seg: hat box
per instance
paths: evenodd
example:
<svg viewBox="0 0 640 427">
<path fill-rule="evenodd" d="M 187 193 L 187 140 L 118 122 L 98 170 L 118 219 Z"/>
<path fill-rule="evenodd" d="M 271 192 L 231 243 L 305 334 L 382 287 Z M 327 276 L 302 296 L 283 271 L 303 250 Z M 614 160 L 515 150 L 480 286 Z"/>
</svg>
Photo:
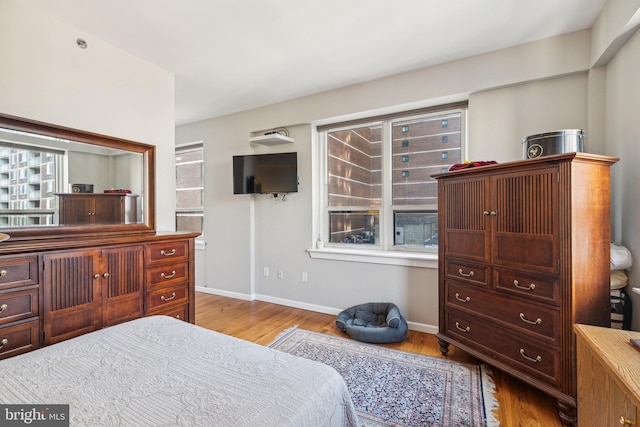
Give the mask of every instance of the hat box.
<svg viewBox="0 0 640 427">
<path fill-rule="evenodd" d="M 523 147 L 523 159 L 531 159 L 549 155 L 570 152 L 582 152 L 584 149 L 584 131 L 580 129 L 568 129 L 532 135 L 524 138 L 522 143 Z"/>
</svg>

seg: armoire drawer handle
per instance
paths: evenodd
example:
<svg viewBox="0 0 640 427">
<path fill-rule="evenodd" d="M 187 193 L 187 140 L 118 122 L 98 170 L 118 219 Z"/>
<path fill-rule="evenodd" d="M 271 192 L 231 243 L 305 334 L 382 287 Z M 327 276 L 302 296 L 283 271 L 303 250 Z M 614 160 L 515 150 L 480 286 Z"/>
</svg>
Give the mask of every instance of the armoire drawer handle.
<svg viewBox="0 0 640 427">
<path fill-rule="evenodd" d="M 7 270 L 0 270 L 0 277 L 4 277 L 8 274 Z"/>
<path fill-rule="evenodd" d="M 525 350 L 521 348 L 519 351 L 520 351 L 521 356 L 527 360 L 532 361 L 530 362 L 538 363 L 542 361 L 542 357 L 539 355 L 534 358 L 530 357 L 525 354 Z"/>
<path fill-rule="evenodd" d="M 2 304 L 0 307 L 0 313 L 5 311 L 6 309 L 7 311 L 8 305 L 6 304 Z"/>
<path fill-rule="evenodd" d="M 472 270 L 471 269 L 469 273 L 464 273 L 462 269 L 460 268 L 458 271 L 461 276 L 466 277 L 473 277 L 474 275 L 474 271 Z"/>
<path fill-rule="evenodd" d="M 524 322 L 533 325 L 538 325 L 542 323 L 542 319 L 540 318 L 538 318 L 534 321 L 533 321 L 526 319 L 524 313 L 520 312 L 519 315 L 520 319 Z"/>
<path fill-rule="evenodd" d="M 461 302 L 466 303 L 470 301 L 470 297 L 462 298 L 460 297 L 459 293 L 456 293 L 455 296 L 456 299 Z"/>
<path fill-rule="evenodd" d="M 174 247 L 170 252 L 166 252 L 163 250 L 161 250 L 161 255 L 166 256 L 171 256 L 175 254 L 176 253 L 176 249 Z"/>
<path fill-rule="evenodd" d="M 9 341 L 7 340 L 9 339 L 6 338 L 2 339 L 2 341 L 0 341 L 0 349 L 1 349 L 7 345 Z"/>
<path fill-rule="evenodd" d="M 171 296 L 172 297 L 168 297 L 168 298 L 163 295 L 161 296 L 161 300 L 164 301 L 169 301 L 173 300 L 176 296 L 176 294 L 174 291 Z"/>
<path fill-rule="evenodd" d="M 622 425 L 634 425 L 636 424 L 633 420 L 625 419 L 624 416 L 621 415 L 619 420 L 619 424 Z"/>
<path fill-rule="evenodd" d="M 532 283 L 527 287 L 519 285 L 519 284 L 518 280 L 514 280 L 513 283 L 515 287 L 522 290 L 529 291 L 534 290 L 536 286 Z"/>
<path fill-rule="evenodd" d="M 455 325 L 457 329 L 465 333 L 470 332 L 470 327 L 468 326 L 464 328 L 461 327 L 459 323 L 460 322 L 455 322 Z"/>
<path fill-rule="evenodd" d="M 174 277 L 176 276 L 176 272 L 174 269 L 171 274 L 167 275 L 163 272 L 161 274 L 161 278 L 165 279 L 169 279 Z"/>
</svg>

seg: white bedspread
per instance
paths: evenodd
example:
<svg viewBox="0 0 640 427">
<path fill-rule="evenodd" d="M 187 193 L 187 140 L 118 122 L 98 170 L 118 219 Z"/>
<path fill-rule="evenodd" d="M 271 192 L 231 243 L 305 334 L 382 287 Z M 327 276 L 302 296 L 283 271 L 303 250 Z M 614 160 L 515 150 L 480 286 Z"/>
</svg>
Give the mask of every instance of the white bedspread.
<svg viewBox="0 0 640 427">
<path fill-rule="evenodd" d="M 164 316 L 154 316 L 136 320 L 101 330 L 15 357 L 0 361 L 0 402 L 7 404 L 70 404 L 71 426 L 254 426 L 358 426 L 356 414 L 343 379 L 333 368 L 196 326 Z"/>
</svg>

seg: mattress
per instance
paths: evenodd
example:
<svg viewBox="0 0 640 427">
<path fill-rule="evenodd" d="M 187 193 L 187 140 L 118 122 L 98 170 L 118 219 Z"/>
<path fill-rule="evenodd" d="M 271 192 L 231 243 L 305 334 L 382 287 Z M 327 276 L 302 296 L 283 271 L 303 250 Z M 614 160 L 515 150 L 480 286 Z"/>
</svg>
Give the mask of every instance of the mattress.
<svg viewBox="0 0 640 427">
<path fill-rule="evenodd" d="M 0 361 L 0 404 L 69 404 L 71 426 L 297 426 L 357 426 L 358 421 L 349 393 L 341 376 L 331 367 L 209 330 L 166 316 L 151 316 L 110 327 L 28 353 Z"/>
</svg>

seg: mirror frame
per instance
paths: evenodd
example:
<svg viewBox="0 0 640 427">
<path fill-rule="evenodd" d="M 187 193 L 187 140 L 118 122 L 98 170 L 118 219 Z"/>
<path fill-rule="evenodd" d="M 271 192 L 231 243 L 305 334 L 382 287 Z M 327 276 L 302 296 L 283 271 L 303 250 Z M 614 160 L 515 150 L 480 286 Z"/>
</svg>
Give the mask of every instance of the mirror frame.
<svg viewBox="0 0 640 427">
<path fill-rule="evenodd" d="M 10 235 L 10 241 L 28 240 L 53 239 L 65 237 L 76 237 L 99 234 L 103 237 L 104 233 L 111 235 L 136 233 L 147 234 L 155 232 L 155 146 L 109 136 L 93 133 L 4 114 L 0 113 L 0 128 L 39 134 L 104 147 L 111 148 L 143 154 L 143 177 L 144 181 L 142 186 L 145 197 L 143 199 L 143 222 L 134 224 L 108 224 L 71 226 L 65 225 L 22 227 L 0 227 L 0 231 Z"/>
</svg>

